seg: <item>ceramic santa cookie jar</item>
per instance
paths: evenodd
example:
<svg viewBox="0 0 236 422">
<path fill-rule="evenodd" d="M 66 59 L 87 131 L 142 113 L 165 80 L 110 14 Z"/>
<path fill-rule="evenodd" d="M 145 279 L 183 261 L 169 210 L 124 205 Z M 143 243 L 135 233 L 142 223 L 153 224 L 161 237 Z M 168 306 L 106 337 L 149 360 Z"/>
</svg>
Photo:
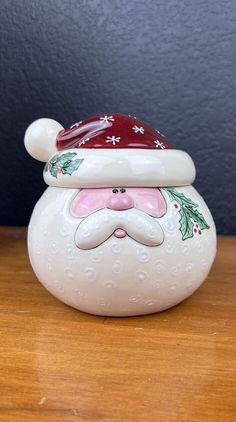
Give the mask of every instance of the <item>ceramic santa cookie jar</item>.
<svg viewBox="0 0 236 422">
<path fill-rule="evenodd" d="M 29 225 L 28 238 L 29 253 L 32 266 L 39 280 L 56 297 L 67 304 L 80 310 L 94 314 L 110 316 L 126 316 L 146 314 L 161 311 L 178 304 L 194 292 L 206 278 L 214 259 L 216 250 L 216 232 L 212 216 L 204 201 L 192 185 L 195 178 L 195 167 L 188 153 L 173 148 L 162 134 L 134 117 L 117 114 L 109 114 L 95 117 L 73 124 L 68 130 L 52 119 L 40 119 L 31 124 L 25 133 L 25 147 L 34 158 L 45 162 L 44 179 L 49 186 L 36 205 Z"/>
</svg>

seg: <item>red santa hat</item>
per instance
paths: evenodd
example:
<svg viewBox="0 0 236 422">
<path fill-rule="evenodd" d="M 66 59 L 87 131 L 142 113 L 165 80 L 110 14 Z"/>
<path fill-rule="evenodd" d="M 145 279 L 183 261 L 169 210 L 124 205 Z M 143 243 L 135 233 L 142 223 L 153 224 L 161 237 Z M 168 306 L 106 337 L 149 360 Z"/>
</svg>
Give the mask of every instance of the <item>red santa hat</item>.
<svg viewBox="0 0 236 422">
<path fill-rule="evenodd" d="M 90 188 L 124 186 L 150 187 L 155 186 L 161 187 L 191 185 L 195 178 L 195 169 L 193 161 L 188 154 L 180 150 L 173 149 L 163 134 L 132 116 L 117 114 L 109 114 L 96 116 L 74 124 L 66 130 L 56 121 L 49 119 L 40 119 L 32 123 L 27 130 L 25 136 L 25 146 L 30 155 L 39 160 L 47 162 L 44 173 L 45 182 L 49 185 L 76 188 Z"/>
</svg>

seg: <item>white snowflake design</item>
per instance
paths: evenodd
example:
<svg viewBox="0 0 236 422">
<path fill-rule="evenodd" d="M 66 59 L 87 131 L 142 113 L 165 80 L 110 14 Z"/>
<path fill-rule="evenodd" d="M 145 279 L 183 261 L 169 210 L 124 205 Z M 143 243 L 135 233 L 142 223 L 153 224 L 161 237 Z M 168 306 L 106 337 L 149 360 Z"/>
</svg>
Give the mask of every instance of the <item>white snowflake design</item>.
<svg viewBox="0 0 236 422">
<path fill-rule="evenodd" d="M 78 127 L 79 127 L 80 124 L 82 124 L 82 121 L 78 122 L 77 122 L 71 125 L 70 128 L 71 129 Z"/>
<path fill-rule="evenodd" d="M 133 128 L 132 126 L 132 128 L 135 133 L 139 133 L 144 134 L 144 129 L 141 125 L 139 128 L 136 124 Z"/>
<path fill-rule="evenodd" d="M 113 116 L 109 116 L 105 115 L 106 116 L 100 117 L 100 123 L 107 123 L 107 124 L 112 121 L 116 121 L 115 120 Z"/>
<path fill-rule="evenodd" d="M 164 143 L 158 140 L 154 141 L 155 145 L 156 143 L 156 148 L 160 147 L 161 149 L 165 149 L 165 145 L 163 144 Z"/>
<path fill-rule="evenodd" d="M 121 138 L 119 137 L 111 136 L 107 136 L 107 138 L 105 142 L 108 143 L 110 143 L 111 141 L 112 145 L 116 145 L 117 142 L 118 144 Z"/>
</svg>

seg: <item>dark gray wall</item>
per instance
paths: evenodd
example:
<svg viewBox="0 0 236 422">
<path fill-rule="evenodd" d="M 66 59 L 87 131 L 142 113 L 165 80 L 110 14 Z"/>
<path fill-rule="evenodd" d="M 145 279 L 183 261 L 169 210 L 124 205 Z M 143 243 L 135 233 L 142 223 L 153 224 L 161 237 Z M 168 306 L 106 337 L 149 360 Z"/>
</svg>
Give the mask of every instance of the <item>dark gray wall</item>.
<svg viewBox="0 0 236 422">
<path fill-rule="evenodd" d="M 45 188 L 42 178 L 43 165 L 27 155 L 23 147 L 23 135 L 28 123 L 39 117 L 53 117 L 67 127 L 73 122 L 95 114 L 112 111 L 133 114 L 153 125 L 166 134 L 175 147 L 188 151 L 196 163 L 198 175 L 195 185 L 205 199 L 213 213 L 219 233 L 236 234 L 235 203 L 235 184 L 236 168 L 235 164 L 236 82 L 236 1 L 230 0 L 110 0 L 99 1 L 95 0 L 1 0 L 0 22 L 1 26 L 1 96 L 0 121 L 1 129 L 0 152 L 0 187 L 3 194 L 0 207 L 0 224 L 23 225 L 27 224 L 34 204 Z"/>
</svg>

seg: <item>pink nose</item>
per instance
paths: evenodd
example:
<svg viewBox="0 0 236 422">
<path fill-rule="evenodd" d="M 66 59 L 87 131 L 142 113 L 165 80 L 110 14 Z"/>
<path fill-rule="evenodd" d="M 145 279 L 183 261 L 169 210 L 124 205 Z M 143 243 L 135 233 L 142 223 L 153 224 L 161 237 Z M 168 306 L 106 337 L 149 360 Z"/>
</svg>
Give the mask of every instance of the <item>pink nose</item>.
<svg viewBox="0 0 236 422">
<path fill-rule="evenodd" d="M 132 198 L 126 194 L 120 193 L 116 193 L 118 194 L 111 195 L 108 199 L 106 205 L 107 208 L 115 210 L 124 210 L 132 208 L 134 205 Z"/>
</svg>

